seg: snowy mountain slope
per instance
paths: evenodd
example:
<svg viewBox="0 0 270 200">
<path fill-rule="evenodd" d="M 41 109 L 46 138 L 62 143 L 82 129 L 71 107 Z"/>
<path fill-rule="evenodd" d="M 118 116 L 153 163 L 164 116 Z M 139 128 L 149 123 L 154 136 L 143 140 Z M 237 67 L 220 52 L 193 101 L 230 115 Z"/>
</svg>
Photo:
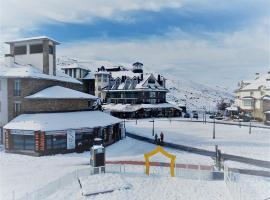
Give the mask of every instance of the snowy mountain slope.
<svg viewBox="0 0 270 200">
<path fill-rule="evenodd" d="M 215 86 L 215 88 L 210 87 L 193 81 L 182 79 L 176 78 L 170 74 L 164 75 L 167 80 L 166 82 L 166 86 L 169 91 L 167 95 L 167 101 L 174 104 L 179 105 L 186 105 L 188 110 L 203 110 L 204 108 L 207 110 L 215 110 L 217 103 L 223 99 L 227 102 L 233 99 L 233 95 L 221 86 Z M 132 68 L 132 63 L 126 63 L 97 60 L 90 60 L 86 61 L 69 58 L 65 57 L 57 58 L 58 66 L 69 63 L 76 62 L 91 70 L 92 72 L 96 71 L 98 67 L 105 66 L 105 68 L 110 68 L 116 66 L 123 66 L 127 70 Z M 159 73 L 155 71 L 148 66 L 144 66 L 144 73 L 153 73 L 156 77 Z"/>
<path fill-rule="evenodd" d="M 222 100 L 225 100 L 226 102 L 230 102 L 230 100 L 233 100 L 233 96 L 229 91 L 228 93 L 225 89 L 223 90 L 217 87 L 217 89 L 201 84 L 197 83 L 193 81 L 185 80 L 179 80 L 167 79 L 166 86 L 169 91 L 170 91 L 167 95 L 167 101 L 178 105 L 184 105 L 186 106 L 188 110 L 202 110 L 206 109 L 207 111 L 211 111 L 216 109 L 216 104 Z"/>
</svg>

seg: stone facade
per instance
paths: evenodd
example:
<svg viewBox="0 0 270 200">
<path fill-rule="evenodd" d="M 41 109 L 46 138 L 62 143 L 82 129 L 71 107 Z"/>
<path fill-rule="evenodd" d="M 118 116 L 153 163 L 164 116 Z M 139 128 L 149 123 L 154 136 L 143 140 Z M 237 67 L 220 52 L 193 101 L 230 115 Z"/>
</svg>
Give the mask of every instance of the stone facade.
<svg viewBox="0 0 270 200">
<path fill-rule="evenodd" d="M 22 107 L 23 113 L 30 113 L 49 112 L 57 112 L 76 111 L 90 110 L 89 104 L 89 101 L 85 99 L 50 99 L 52 100 L 46 99 L 42 99 L 36 100 L 32 99 L 29 99 L 25 100 Z"/>
<path fill-rule="evenodd" d="M 57 85 L 69 88 L 80 91 L 84 90 L 81 84 L 72 83 L 68 82 L 64 82 L 53 80 L 40 79 L 30 78 L 8 78 L 8 121 L 12 120 L 16 115 L 14 111 L 14 103 L 16 102 L 20 102 L 21 104 L 21 113 L 27 113 L 29 108 L 30 109 L 35 109 L 35 104 L 33 103 L 29 103 L 29 100 L 25 99 L 24 97 L 34 94 L 37 92 L 49 87 Z M 21 84 L 21 92 L 20 96 L 14 96 L 15 80 L 20 80 Z M 55 104 L 55 106 L 50 108 L 51 111 L 54 108 L 58 110 Z M 66 107 L 66 106 L 62 105 L 61 108 Z M 80 105 L 84 104 L 85 103 L 80 103 Z M 36 108 L 37 110 L 41 108 Z M 73 104 L 70 105 L 74 105 L 74 102 Z"/>
</svg>

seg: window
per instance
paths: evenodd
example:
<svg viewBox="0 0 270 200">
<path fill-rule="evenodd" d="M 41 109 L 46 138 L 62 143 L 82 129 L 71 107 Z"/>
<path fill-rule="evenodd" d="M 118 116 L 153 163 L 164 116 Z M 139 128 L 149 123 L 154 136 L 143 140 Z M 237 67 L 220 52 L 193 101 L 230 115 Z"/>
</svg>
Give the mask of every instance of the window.
<svg viewBox="0 0 270 200">
<path fill-rule="evenodd" d="M 13 148 L 19 150 L 34 150 L 35 146 L 35 144 L 34 135 L 24 135 L 14 134 L 13 136 L 12 134 L 13 142 Z"/>
<path fill-rule="evenodd" d="M 27 48 L 24 44 L 24 46 L 18 46 L 14 47 L 14 55 L 23 55 L 27 53 Z"/>
<path fill-rule="evenodd" d="M 20 96 L 21 94 L 21 82 L 18 78 L 16 81 L 15 79 L 14 86 L 14 96 Z"/>
<path fill-rule="evenodd" d="M 101 86 L 98 86 L 98 91 L 101 91 Z"/>
<path fill-rule="evenodd" d="M 41 44 L 37 44 L 33 45 L 30 45 L 30 54 L 38 53 L 42 53 L 43 51 L 43 45 Z"/>
<path fill-rule="evenodd" d="M 253 96 L 254 94 L 253 90 L 251 93 L 250 91 L 250 96 Z"/>
<path fill-rule="evenodd" d="M 54 47 L 51 45 L 49 45 L 49 54 L 54 54 Z"/>
<path fill-rule="evenodd" d="M 21 113 L 21 102 L 17 101 L 15 102 L 14 103 L 14 114 L 17 115 Z"/>
<path fill-rule="evenodd" d="M 156 95 L 155 92 L 150 92 L 150 98 L 155 98 Z"/>
<path fill-rule="evenodd" d="M 252 106 L 253 102 L 253 100 L 251 99 L 244 99 L 243 102 L 244 106 L 250 106 L 248 107 Z"/>
<path fill-rule="evenodd" d="M 66 149 L 66 144 L 67 146 L 66 142 L 67 138 L 66 140 L 66 135 L 62 134 L 64 135 L 53 135 L 53 148 L 56 149 Z"/>
</svg>

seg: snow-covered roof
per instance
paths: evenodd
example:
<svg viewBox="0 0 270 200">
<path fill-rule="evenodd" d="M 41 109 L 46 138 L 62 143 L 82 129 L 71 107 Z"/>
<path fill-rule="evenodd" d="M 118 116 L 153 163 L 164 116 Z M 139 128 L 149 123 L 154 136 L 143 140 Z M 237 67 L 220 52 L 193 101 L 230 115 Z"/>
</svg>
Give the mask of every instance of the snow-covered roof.
<svg viewBox="0 0 270 200">
<path fill-rule="evenodd" d="M 264 100 L 270 100 L 270 96 L 268 95 L 266 95 L 261 98 Z"/>
<path fill-rule="evenodd" d="M 13 78 L 29 78 L 44 79 L 55 80 L 59 81 L 77 83 L 82 84 L 81 82 L 74 78 L 73 78 L 58 70 L 56 70 L 56 76 L 45 74 L 39 69 L 31 65 L 21 65 L 14 63 L 14 67 L 11 67 L 1 66 L 0 71 L 0 77 Z"/>
<path fill-rule="evenodd" d="M 123 70 L 121 71 L 112 71 L 111 74 L 113 78 L 118 78 L 116 77 L 122 78 L 120 77 L 125 76 L 131 78 L 140 76 L 140 74 L 132 72 L 133 71 L 127 70 Z"/>
<path fill-rule="evenodd" d="M 90 72 L 89 71 L 85 77 L 82 78 L 86 80 L 92 79 L 95 79 L 94 74 Z"/>
<path fill-rule="evenodd" d="M 98 97 L 72 89 L 59 86 L 53 86 L 48 88 L 47 88 L 36 93 L 32 95 L 26 97 L 24 98 L 31 99 L 97 99 Z"/>
<path fill-rule="evenodd" d="M 264 113 L 269 114 L 270 114 L 270 111 L 267 111 Z"/>
<path fill-rule="evenodd" d="M 174 108 L 179 110 L 183 110 L 177 106 L 174 105 L 169 103 L 161 103 L 159 104 L 111 104 L 103 105 L 103 108 L 111 111 L 118 112 L 134 112 L 140 109 L 145 108 L 143 109 L 162 108 Z"/>
<path fill-rule="evenodd" d="M 107 126 L 110 125 L 121 122 L 122 120 L 105 113 L 98 111 L 83 111 L 81 112 L 76 112 L 48 113 L 28 114 L 24 114 L 20 115 L 14 119 L 4 126 L 5 129 L 30 130 L 37 131 L 56 131 L 72 129 L 90 128 Z"/>
<path fill-rule="evenodd" d="M 264 89 L 270 89 L 270 74 L 268 73 L 264 74 L 263 74 L 256 79 L 250 82 L 251 83 L 245 86 L 241 89 L 239 90 L 258 90 L 261 86 Z"/>
<path fill-rule="evenodd" d="M 7 44 L 15 43 L 20 42 L 30 41 L 35 40 L 42 40 L 47 39 L 51 41 L 55 44 L 57 45 L 61 43 L 47 36 L 38 36 L 36 37 L 22 38 L 10 41 L 4 42 Z"/>
<path fill-rule="evenodd" d="M 238 108 L 234 106 L 229 106 L 231 107 L 227 107 L 226 110 L 231 111 L 238 111 Z"/>
<path fill-rule="evenodd" d="M 59 63 L 57 64 L 57 68 L 64 69 L 83 69 L 89 71 L 89 68 L 83 65 L 78 63 L 79 62 L 74 62 L 72 63 Z"/>
</svg>

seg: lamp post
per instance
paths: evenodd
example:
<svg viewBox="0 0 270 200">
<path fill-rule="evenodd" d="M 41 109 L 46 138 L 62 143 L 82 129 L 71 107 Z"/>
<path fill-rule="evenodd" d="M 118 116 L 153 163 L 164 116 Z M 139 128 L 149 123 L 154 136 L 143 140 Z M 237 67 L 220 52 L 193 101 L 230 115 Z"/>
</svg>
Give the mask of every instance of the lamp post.
<svg viewBox="0 0 270 200">
<path fill-rule="evenodd" d="M 215 118 L 213 118 L 213 139 L 215 139 Z"/>
<path fill-rule="evenodd" d="M 249 129 L 249 134 L 251 134 L 251 122 L 250 120 Z"/>
<path fill-rule="evenodd" d="M 152 126 L 152 136 L 154 136 L 154 125 L 155 121 L 153 117 L 153 119 L 154 120 L 148 121 L 153 123 Z"/>
</svg>

